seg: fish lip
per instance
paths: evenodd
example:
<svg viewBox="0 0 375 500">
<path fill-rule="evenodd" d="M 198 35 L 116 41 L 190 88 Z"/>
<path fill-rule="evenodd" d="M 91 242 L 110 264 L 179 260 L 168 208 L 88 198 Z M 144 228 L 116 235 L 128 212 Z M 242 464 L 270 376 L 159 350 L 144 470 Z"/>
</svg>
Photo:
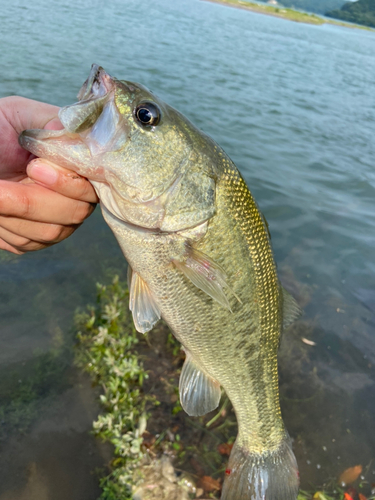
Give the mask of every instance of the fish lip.
<svg viewBox="0 0 375 500">
<path fill-rule="evenodd" d="M 41 140 L 53 138 L 57 138 L 62 137 L 66 134 L 66 129 L 56 130 L 32 129 L 28 129 L 21 132 L 18 138 L 19 144 L 25 149 L 29 150 L 28 146 Z"/>
<path fill-rule="evenodd" d="M 81 101 L 89 100 L 97 98 L 102 97 L 112 91 L 115 85 L 114 79 L 100 66 L 94 63 L 91 68 L 90 73 L 87 79 L 82 86 L 77 96 L 80 102 Z"/>
</svg>

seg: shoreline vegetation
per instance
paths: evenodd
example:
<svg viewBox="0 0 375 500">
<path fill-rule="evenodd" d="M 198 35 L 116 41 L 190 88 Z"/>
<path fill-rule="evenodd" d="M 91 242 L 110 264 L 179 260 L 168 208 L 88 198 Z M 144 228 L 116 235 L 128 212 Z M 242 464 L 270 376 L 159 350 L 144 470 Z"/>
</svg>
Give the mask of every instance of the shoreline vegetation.
<svg viewBox="0 0 375 500">
<path fill-rule="evenodd" d="M 266 4 L 262 5 L 241 0 L 203 0 L 208 2 L 222 4 L 231 7 L 247 10 L 258 13 L 272 16 L 296 22 L 318 25 L 331 24 L 344 27 L 368 30 L 372 30 L 372 28 L 365 26 L 344 22 L 337 20 L 324 18 L 318 15 L 295 10 L 281 6 L 274 6 Z"/>
<path fill-rule="evenodd" d="M 333 9 L 326 13 L 326 16 L 332 18 L 339 19 L 341 20 L 375 28 L 375 3 L 371 0 L 359 0 L 355 2 L 347 2 L 339 9 Z"/>
</svg>

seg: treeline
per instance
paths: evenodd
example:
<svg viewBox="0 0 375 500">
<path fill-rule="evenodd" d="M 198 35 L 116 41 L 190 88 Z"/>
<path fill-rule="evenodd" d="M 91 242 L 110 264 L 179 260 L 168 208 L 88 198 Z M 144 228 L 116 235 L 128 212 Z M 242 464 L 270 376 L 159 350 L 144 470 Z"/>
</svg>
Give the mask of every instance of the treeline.
<svg viewBox="0 0 375 500">
<path fill-rule="evenodd" d="M 279 3 L 286 7 L 294 8 L 294 9 L 307 11 L 308 12 L 312 12 L 320 14 L 324 14 L 328 11 L 336 9 L 340 9 L 344 4 L 346 0 L 278 0 Z"/>
<path fill-rule="evenodd" d="M 355 2 L 347 2 L 339 9 L 332 10 L 326 13 L 326 16 L 339 19 L 375 28 L 375 0 L 359 0 Z"/>
</svg>

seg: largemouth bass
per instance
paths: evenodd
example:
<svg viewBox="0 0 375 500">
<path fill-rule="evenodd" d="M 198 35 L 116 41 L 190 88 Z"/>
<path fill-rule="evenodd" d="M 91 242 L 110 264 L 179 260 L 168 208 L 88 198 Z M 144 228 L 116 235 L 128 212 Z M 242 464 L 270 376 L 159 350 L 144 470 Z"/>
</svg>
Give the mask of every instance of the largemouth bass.
<svg viewBox="0 0 375 500">
<path fill-rule="evenodd" d="M 64 127 L 61 131 L 27 130 L 20 135 L 20 144 L 35 155 L 69 168 L 88 178 L 98 193 L 104 218 L 113 231 L 129 265 L 130 307 L 136 327 L 140 332 L 148 332 L 160 318 L 164 319 L 185 350 L 186 356 L 180 379 L 180 397 L 182 406 L 189 415 L 202 415 L 218 407 L 222 386 L 234 407 L 238 423 L 238 435 L 230 457 L 222 492 L 222 500 L 296 500 L 299 483 L 297 465 L 281 415 L 279 401 L 277 354 L 282 330 L 299 315 L 299 308 L 293 298 L 280 286 L 270 243 L 267 224 L 239 171 L 227 155 L 214 141 L 192 125 L 186 118 L 141 85 L 112 78 L 100 67 L 94 65 L 78 96 L 79 102 L 61 109 L 59 117 Z"/>
</svg>

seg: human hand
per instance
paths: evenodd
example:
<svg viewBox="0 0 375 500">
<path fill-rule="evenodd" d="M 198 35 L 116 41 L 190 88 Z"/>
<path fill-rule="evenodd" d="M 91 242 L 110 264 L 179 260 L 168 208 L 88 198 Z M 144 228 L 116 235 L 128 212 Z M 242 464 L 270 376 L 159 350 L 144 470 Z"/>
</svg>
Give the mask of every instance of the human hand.
<svg viewBox="0 0 375 500">
<path fill-rule="evenodd" d="M 33 156 L 18 144 L 18 136 L 24 129 L 44 128 L 56 131 L 62 127 L 57 117 L 58 107 L 20 97 L 8 97 L 0 99 L 0 249 L 19 254 L 44 248 L 59 242 L 71 235 L 77 228 L 93 211 L 98 199 L 92 186 L 87 180 L 74 172 Z"/>
</svg>

